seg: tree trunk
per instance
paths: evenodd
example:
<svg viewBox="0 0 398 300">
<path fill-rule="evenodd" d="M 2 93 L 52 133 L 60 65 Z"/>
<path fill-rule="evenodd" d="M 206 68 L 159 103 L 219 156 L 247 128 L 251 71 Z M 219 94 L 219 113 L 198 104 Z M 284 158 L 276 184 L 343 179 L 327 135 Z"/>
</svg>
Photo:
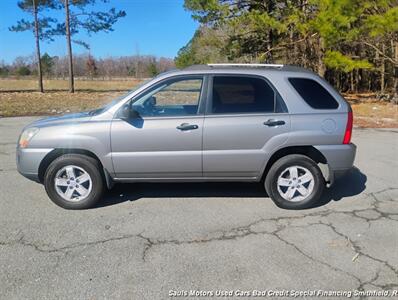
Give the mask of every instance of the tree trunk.
<svg viewBox="0 0 398 300">
<path fill-rule="evenodd" d="M 385 46 L 383 42 L 382 47 L 382 51 L 383 55 L 381 57 L 381 68 L 380 73 L 381 71 L 380 89 L 381 94 L 384 94 L 385 90 L 385 57 L 384 59 Z"/>
<path fill-rule="evenodd" d="M 65 15 L 66 21 L 65 19 L 66 33 L 66 37 L 68 53 L 68 57 L 69 77 L 69 91 L 70 93 L 74 93 L 74 84 L 73 63 L 72 50 L 71 41 L 70 26 L 69 19 L 70 21 L 69 4 L 69 0 L 65 0 Z"/>
<path fill-rule="evenodd" d="M 39 31 L 38 12 L 38 7 L 37 0 L 32 0 L 33 2 L 33 7 L 35 32 L 36 46 L 37 63 L 38 73 L 38 87 L 39 91 L 43 93 L 44 91 L 43 86 L 43 82 L 41 64 L 40 44 L 39 37 Z"/>
<path fill-rule="evenodd" d="M 321 37 L 319 37 L 318 59 L 318 72 L 319 76 L 324 77 L 326 71 L 326 67 L 323 61 L 324 54 L 325 50 L 323 38 Z"/>
<path fill-rule="evenodd" d="M 398 63 L 395 63 L 394 68 L 394 99 L 395 97 L 397 102 L 398 100 Z M 398 41 L 396 41 L 395 44 L 395 61 L 398 62 Z"/>
<path fill-rule="evenodd" d="M 355 72 L 355 93 L 359 93 L 358 92 L 360 88 L 360 81 L 361 81 L 359 69 L 356 69 Z"/>
<path fill-rule="evenodd" d="M 294 31 L 291 27 L 289 34 L 290 41 L 289 42 L 292 46 L 293 44 L 293 48 L 291 51 L 289 46 L 286 50 L 287 51 L 284 55 L 288 58 L 288 62 L 291 64 L 295 64 L 296 63 L 297 53 L 298 52 L 297 43 L 295 43 L 295 40 Z M 289 52 L 292 51 L 292 53 Z M 289 55 L 290 54 L 292 55 Z"/>
</svg>

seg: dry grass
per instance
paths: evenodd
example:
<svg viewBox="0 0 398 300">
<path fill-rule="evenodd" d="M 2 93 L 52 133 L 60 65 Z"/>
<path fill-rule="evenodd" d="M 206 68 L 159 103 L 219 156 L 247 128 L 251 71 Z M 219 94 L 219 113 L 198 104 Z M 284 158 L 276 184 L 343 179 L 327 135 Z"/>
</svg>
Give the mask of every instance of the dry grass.
<svg viewBox="0 0 398 300">
<path fill-rule="evenodd" d="M 67 92 L 67 80 L 46 80 L 44 83 L 47 90 L 44 94 L 31 91 L 36 88 L 36 80 L 29 80 L 7 79 L 5 80 L 0 80 L 0 116 L 7 117 L 16 116 L 39 115 L 50 115 L 87 110 L 100 107 L 116 98 L 135 86 L 139 81 L 133 79 L 123 80 L 101 81 L 90 81 L 76 80 L 76 86 L 77 93 L 72 94 Z M 354 113 L 354 125 L 358 127 L 375 127 L 398 128 L 398 105 L 394 105 L 390 103 L 378 101 L 370 94 L 357 94 L 355 95 L 344 95 L 351 103 Z"/>
<path fill-rule="evenodd" d="M 36 92 L 37 88 L 37 80 L 31 79 L 0 79 L 0 116 L 6 117 L 15 116 L 38 115 L 49 115 L 80 111 L 92 109 L 100 107 L 128 91 L 141 82 L 140 80 L 127 78 L 122 80 L 109 80 L 105 81 L 99 80 L 75 80 L 75 86 L 76 92 L 72 94 L 68 92 L 68 80 L 44 80 L 45 93 Z"/>
<path fill-rule="evenodd" d="M 81 111 L 98 108 L 127 92 L 77 92 L 73 94 L 66 92 L 48 92 L 43 94 L 36 92 L 11 92 L 1 93 L 0 91 L 0 116 L 6 117 L 17 116 L 40 115 L 50 115 Z"/>
<path fill-rule="evenodd" d="M 134 78 L 126 78 L 122 80 L 75 80 L 75 87 L 76 91 L 122 91 L 131 89 L 141 81 Z M 38 84 L 36 79 L 0 79 L 0 91 L 37 91 Z M 68 91 L 68 81 L 60 79 L 49 79 L 51 80 L 45 79 L 47 80 L 43 80 L 43 84 L 45 91 Z"/>
</svg>

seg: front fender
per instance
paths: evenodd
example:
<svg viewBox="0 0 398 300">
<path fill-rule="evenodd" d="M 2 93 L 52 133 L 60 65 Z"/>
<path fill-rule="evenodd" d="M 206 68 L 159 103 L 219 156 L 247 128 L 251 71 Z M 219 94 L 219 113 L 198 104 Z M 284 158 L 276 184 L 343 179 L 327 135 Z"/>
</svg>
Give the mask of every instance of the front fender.
<svg viewBox="0 0 398 300">
<path fill-rule="evenodd" d="M 106 121 L 99 121 L 95 122 L 87 122 L 75 124 L 48 126 L 50 127 L 42 127 L 36 136 L 32 140 L 28 148 L 40 148 L 63 149 L 76 149 L 89 151 L 95 155 L 100 161 L 105 169 L 106 169 L 111 173 L 113 173 L 113 166 L 111 157 L 110 136 L 110 122 Z"/>
</svg>

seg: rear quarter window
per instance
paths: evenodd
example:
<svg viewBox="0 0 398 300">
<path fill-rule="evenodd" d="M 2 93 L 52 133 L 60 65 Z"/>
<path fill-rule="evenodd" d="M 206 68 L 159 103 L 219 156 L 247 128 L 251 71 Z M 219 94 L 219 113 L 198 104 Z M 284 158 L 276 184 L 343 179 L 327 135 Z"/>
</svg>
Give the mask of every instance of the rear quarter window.
<svg viewBox="0 0 398 300">
<path fill-rule="evenodd" d="M 316 81 L 311 79 L 305 78 L 288 78 L 289 82 L 308 105 L 315 109 L 334 109 L 338 108 L 339 104 L 331 94 L 321 85 Z"/>
</svg>

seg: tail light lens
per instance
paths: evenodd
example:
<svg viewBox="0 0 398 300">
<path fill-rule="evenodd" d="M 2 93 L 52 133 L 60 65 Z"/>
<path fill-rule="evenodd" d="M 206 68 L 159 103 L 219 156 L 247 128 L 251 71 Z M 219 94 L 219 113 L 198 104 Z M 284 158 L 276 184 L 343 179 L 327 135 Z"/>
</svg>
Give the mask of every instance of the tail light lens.
<svg viewBox="0 0 398 300">
<path fill-rule="evenodd" d="M 343 141 L 343 144 L 349 144 L 351 140 L 353 124 L 353 113 L 354 112 L 350 111 L 348 113 L 347 123 L 346 126 L 345 133 Z"/>
</svg>

